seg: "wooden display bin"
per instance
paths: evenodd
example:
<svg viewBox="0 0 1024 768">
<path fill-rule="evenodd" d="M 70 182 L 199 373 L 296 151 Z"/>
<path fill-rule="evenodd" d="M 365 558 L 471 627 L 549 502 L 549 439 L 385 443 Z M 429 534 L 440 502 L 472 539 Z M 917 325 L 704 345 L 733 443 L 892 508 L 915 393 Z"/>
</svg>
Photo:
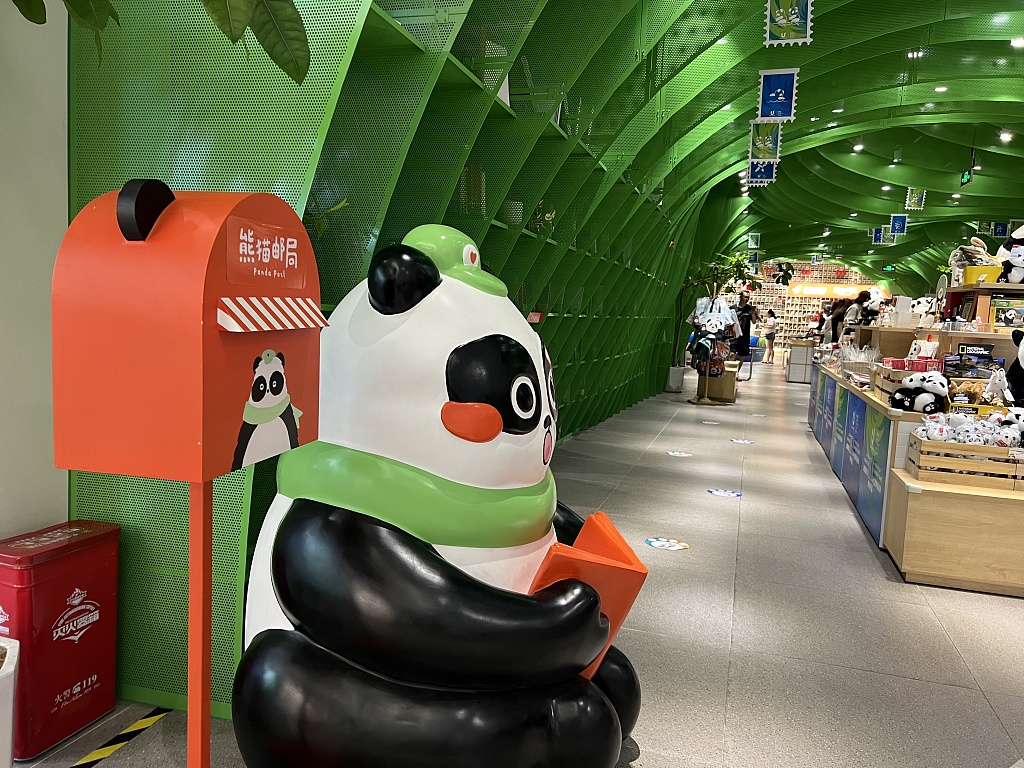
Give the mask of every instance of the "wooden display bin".
<svg viewBox="0 0 1024 768">
<path fill-rule="evenodd" d="M 1007 490 L 1024 489 L 1024 481 L 1020 481 L 1021 468 L 1016 456 L 1007 448 L 925 440 L 914 434 L 910 434 L 906 470 L 912 478 L 931 482 L 983 488 L 997 488 Z"/>
<path fill-rule="evenodd" d="M 736 401 L 738 361 L 725 361 L 725 371 L 722 376 L 709 378 L 698 376 L 697 395 L 703 397 L 722 402 L 734 403 Z"/>
<path fill-rule="evenodd" d="M 1024 492 L 915 480 L 907 471 L 895 469 L 890 476 L 889 499 L 884 525 L 883 544 L 908 582 L 943 586 L 1024 597 Z"/>
</svg>

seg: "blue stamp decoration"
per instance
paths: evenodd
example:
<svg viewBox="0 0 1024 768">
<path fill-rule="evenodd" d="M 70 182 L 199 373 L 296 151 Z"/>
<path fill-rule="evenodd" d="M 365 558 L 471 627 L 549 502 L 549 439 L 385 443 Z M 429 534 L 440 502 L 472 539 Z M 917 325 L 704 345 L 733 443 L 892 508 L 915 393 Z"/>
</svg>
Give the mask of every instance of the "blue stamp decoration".
<svg viewBox="0 0 1024 768">
<path fill-rule="evenodd" d="M 767 184 L 776 180 L 777 161 L 763 161 L 753 160 L 749 163 L 748 174 L 748 180 L 756 185 L 759 184 Z"/>
<path fill-rule="evenodd" d="M 715 496 L 731 498 L 738 498 L 742 496 L 742 493 L 734 490 L 722 489 L 709 489 L 708 493 Z"/>
<path fill-rule="evenodd" d="M 1009 227 L 1008 222 L 993 222 L 992 229 L 992 233 L 995 238 L 1005 238 L 1009 236 Z"/>
<path fill-rule="evenodd" d="M 676 539 L 661 537 L 652 537 L 646 539 L 646 544 L 651 547 L 664 550 L 677 551 L 689 549 L 689 545 Z"/>
<path fill-rule="evenodd" d="M 774 122 L 785 122 L 795 119 L 795 112 L 798 68 L 791 69 L 763 70 L 759 73 L 761 80 L 759 110 L 757 118 L 759 121 Z"/>
<path fill-rule="evenodd" d="M 906 214 L 891 214 L 890 230 L 892 235 L 903 235 L 907 233 L 908 217 Z"/>
<path fill-rule="evenodd" d="M 872 230 L 872 243 L 877 245 L 884 244 L 884 228 L 880 227 L 877 227 Z"/>
</svg>

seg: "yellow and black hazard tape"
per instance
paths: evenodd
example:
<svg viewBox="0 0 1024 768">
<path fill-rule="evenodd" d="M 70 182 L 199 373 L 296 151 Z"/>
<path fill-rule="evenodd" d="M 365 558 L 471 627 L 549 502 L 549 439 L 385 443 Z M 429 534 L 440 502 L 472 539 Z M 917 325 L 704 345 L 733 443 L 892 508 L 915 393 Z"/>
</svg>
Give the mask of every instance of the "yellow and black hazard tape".
<svg viewBox="0 0 1024 768">
<path fill-rule="evenodd" d="M 74 768 L 89 768 L 96 765 L 111 755 L 167 715 L 172 710 L 160 708 L 156 708 L 145 717 L 136 722 L 95 750 L 74 764 Z"/>
</svg>

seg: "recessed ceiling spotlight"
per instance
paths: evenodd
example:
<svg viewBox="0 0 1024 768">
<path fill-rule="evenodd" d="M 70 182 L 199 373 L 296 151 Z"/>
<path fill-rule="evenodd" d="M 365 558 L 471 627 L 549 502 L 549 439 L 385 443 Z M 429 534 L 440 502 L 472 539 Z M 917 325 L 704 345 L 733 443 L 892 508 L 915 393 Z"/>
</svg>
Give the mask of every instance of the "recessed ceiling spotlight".
<svg viewBox="0 0 1024 768">
<path fill-rule="evenodd" d="M 882 191 L 889 191 L 891 190 L 891 186 L 889 185 L 885 185 L 881 187 Z"/>
<path fill-rule="evenodd" d="M 738 173 L 739 178 L 744 178 L 747 176 L 747 172 L 748 171 L 744 170 Z"/>
<path fill-rule="evenodd" d="M 953 204 L 955 206 L 959 205 L 960 203 L 958 201 L 954 201 Z"/>
<path fill-rule="evenodd" d="M 870 255 L 875 253 L 875 251 L 873 250 L 868 250 L 867 253 L 868 254 Z"/>
<path fill-rule="evenodd" d="M 732 105 L 731 106 L 731 103 L 725 105 L 721 108 L 724 110 L 730 110 Z"/>
<path fill-rule="evenodd" d="M 907 57 L 913 59 L 917 59 L 923 57 L 924 53 L 921 49 L 916 51 L 912 51 L 908 52 Z"/>
<path fill-rule="evenodd" d="M 890 168 L 894 168 L 896 167 L 895 163 L 887 165 Z"/>
<path fill-rule="evenodd" d="M 742 195 L 742 197 L 749 197 L 749 192 L 743 192 Z"/>
<path fill-rule="evenodd" d="M 817 247 L 821 248 L 825 248 L 825 244 L 823 243 L 822 243 Z"/>
<path fill-rule="evenodd" d="M 716 41 L 716 44 L 721 45 L 725 44 L 728 42 L 726 38 L 721 38 Z"/>
<path fill-rule="evenodd" d="M 1007 143 L 1011 141 L 1013 137 L 1012 133 L 1008 131 L 1004 131 L 1000 133 L 999 139 L 1004 143 Z"/>
<path fill-rule="evenodd" d="M 861 144 L 855 144 L 853 148 L 854 153 L 855 152 L 859 152 L 863 150 L 865 145 Z"/>
<path fill-rule="evenodd" d="M 815 116 L 810 118 L 810 121 L 813 122 L 819 121 L 820 119 L 821 118 Z"/>
<path fill-rule="evenodd" d="M 1014 48 L 1021 49 L 1019 48 L 1024 48 L 1024 37 L 1018 37 L 1010 41 L 1010 45 Z"/>
<path fill-rule="evenodd" d="M 844 112 L 844 108 L 840 107 L 832 110 L 832 113 L 837 114 L 843 113 Z"/>
<path fill-rule="evenodd" d="M 829 128 L 833 128 L 838 127 L 839 123 L 835 121 L 832 121 L 827 124 L 828 129 Z"/>
<path fill-rule="evenodd" d="M 953 193 L 955 194 L 952 194 L 952 198 L 957 199 L 961 198 L 961 194 L 957 193 Z"/>
<path fill-rule="evenodd" d="M 944 86 L 939 86 L 935 88 L 935 92 L 939 93 L 943 93 L 947 91 L 948 91 L 948 87 Z"/>
<path fill-rule="evenodd" d="M 858 213 L 856 212 L 852 212 L 850 215 L 850 217 L 857 217 L 858 215 Z"/>
<path fill-rule="evenodd" d="M 1001 13 L 994 16 L 993 20 L 993 24 L 1000 25 L 1005 23 L 1010 19 L 1009 14 L 1005 13 Z"/>
<path fill-rule="evenodd" d="M 746 186 L 741 187 L 741 191 L 743 192 L 747 192 L 749 188 L 749 187 L 745 185 Z"/>
<path fill-rule="evenodd" d="M 743 213 L 743 215 L 747 215 L 749 214 L 749 210 L 744 210 Z"/>
</svg>

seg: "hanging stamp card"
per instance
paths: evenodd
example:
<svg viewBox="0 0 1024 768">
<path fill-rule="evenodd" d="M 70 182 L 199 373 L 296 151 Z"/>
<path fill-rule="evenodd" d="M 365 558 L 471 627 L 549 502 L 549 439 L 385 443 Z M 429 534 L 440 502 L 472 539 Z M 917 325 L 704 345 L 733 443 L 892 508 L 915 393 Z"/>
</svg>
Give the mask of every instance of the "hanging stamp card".
<svg viewBox="0 0 1024 768">
<path fill-rule="evenodd" d="M 757 120 L 763 122 L 784 122 L 794 120 L 796 99 L 798 68 L 767 70 L 760 71 L 760 92 L 759 109 Z"/>
<path fill-rule="evenodd" d="M 767 0 L 766 29 L 766 46 L 809 44 L 812 40 L 812 24 L 813 0 Z"/>
<path fill-rule="evenodd" d="M 751 126 L 750 149 L 749 156 L 750 160 L 780 160 L 782 123 L 775 122 L 761 123 L 752 121 Z"/>
</svg>

